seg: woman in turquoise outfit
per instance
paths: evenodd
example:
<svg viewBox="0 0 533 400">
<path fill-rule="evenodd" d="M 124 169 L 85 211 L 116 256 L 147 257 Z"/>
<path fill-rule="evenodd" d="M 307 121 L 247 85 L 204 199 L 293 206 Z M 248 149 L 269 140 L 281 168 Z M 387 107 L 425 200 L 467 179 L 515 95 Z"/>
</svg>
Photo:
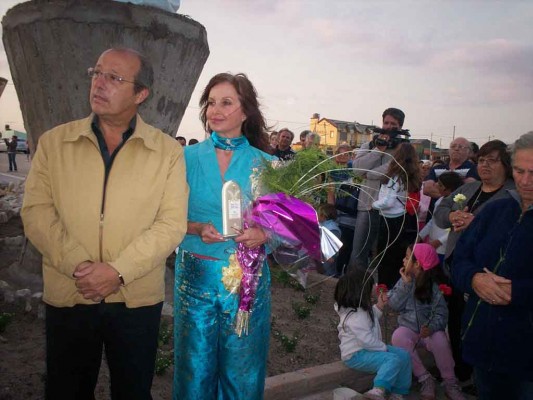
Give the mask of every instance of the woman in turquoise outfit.
<svg viewBox="0 0 533 400">
<path fill-rule="evenodd" d="M 270 329 L 270 278 L 268 266 L 264 263 L 250 317 L 248 333 L 238 336 L 235 332 L 235 320 L 239 303 L 239 293 L 232 293 L 222 281 L 222 269 L 229 266 L 238 243 L 242 243 L 248 248 L 253 249 L 264 245 L 267 239 L 261 228 L 252 227 L 244 230 L 236 238 L 227 240 L 222 237 L 222 203 L 221 192 L 224 182 L 232 180 L 240 185 L 246 207 L 253 199 L 251 180 L 266 160 L 273 158 L 264 151 L 269 148 L 266 124 L 259 107 L 255 88 L 245 75 L 221 73 L 213 77 L 206 87 L 200 100 L 202 122 L 211 138 L 185 149 L 187 179 L 190 189 L 187 235 L 177 251 L 175 282 L 175 334 L 174 399 L 229 400 L 250 400 L 263 398 Z"/>
</svg>

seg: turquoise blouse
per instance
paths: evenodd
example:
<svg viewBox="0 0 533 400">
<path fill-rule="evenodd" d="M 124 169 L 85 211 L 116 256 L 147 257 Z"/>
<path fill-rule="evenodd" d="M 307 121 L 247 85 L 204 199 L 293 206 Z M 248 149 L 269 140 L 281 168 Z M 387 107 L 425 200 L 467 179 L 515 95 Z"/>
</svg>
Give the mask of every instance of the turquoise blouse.
<svg viewBox="0 0 533 400">
<path fill-rule="evenodd" d="M 185 146 L 185 155 L 187 179 L 190 189 L 188 208 L 188 222 L 212 223 L 218 231 L 222 233 L 222 199 L 221 192 L 224 182 L 231 180 L 236 181 L 241 187 L 245 208 L 253 200 L 251 178 L 255 167 L 260 171 L 265 160 L 275 160 L 276 158 L 248 144 L 234 153 L 224 177 L 221 176 L 213 142 L 210 138 L 193 146 Z M 180 246 L 184 250 L 201 255 L 213 257 L 220 259 L 227 259 L 234 250 L 237 244 L 232 240 L 210 244 L 204 244 L 198 235 L 187 234 Z"/>
</svg>

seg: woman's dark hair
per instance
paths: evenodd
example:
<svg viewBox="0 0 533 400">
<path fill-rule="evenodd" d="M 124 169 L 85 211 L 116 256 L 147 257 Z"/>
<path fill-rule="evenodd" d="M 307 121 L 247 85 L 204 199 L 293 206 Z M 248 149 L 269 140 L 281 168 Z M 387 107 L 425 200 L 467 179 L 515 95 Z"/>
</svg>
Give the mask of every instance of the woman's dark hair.
<svg viewBox="0 0 533 400">
<path fill-rule="evenodd" d="M 419 191 L 421 186 L 421 179 L 418 156 L 414 147 L 408 143 L 400 143 L 398 146 L 393 155 L 395 160 L 391 160 L 387 175 L 390 177 L 398 176 L 398 179 L 407 192 L 411 193 Z"/>
<path fill-rule="evenodd" d="M 374 317 L 372 305 L 372 296 L 373 278 L 366 272 L 358 270 L 355 270 L 340 277 L 335 288 L 334 297 L 337 306 L 352 309 L 345 318 L 352 312 L 356 312 L 358 308 L 360 308 L 368 313 L 373 325 L 374 321 Z"/>
<path fill-rule="evenodd" d="M 504 167 L 506 180 L 512 177 L 511 153 L 509 153 L 507 144 L 500 140 L 493 140 L 488 142 L 481 146 L 477 155 L 478 160 L 481 157 L 485 157 L 492 153 L 496 151 L 500 160 Z"/>
<path fill-rule="evenodd" d="M 422 269 L 416 277 L 415 282 L 415 287 L 414 294 L 415 298 L 421 302 L 421 303 L 430 304 L 432 300 L 433 284 L 434 283 L 438 284 L 447 283 L 447 280 L 443 271 L 440 264 L 428 270 Z M 410 245 L 412 261 L 414 262 L 417 261 L 415 255 L 413 251 L 414 245 Z"/>
<path fill-rule="evenodd" d="M 201 108 L 200 117 L 205 129 L 208 134 L 212 132 L 208 124 L 206 113 L 207 113 L 209 95 L 213 87 L 219 84 L 227 82 L 231 84 L 235 89 L 239 97 L 243 113 L 245 114 L 246 118 L 241 127 L 242 132 L 252 146 L 266 152 L 269 148 L 268 128 L 259 106 L 256 89 L 245 74 L 240 73 L 236 74 L 224 73 L 219 73 L 212 78 L 205 88 L 199 102 Z"/>
</svg>

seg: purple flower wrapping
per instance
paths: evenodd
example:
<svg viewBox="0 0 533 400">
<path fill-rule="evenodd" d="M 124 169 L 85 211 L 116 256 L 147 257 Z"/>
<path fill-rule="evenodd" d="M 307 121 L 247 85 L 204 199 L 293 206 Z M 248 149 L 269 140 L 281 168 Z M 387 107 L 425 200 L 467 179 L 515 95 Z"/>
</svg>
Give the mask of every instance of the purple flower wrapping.
<svg viewBox="0 0 533 400">
<path fill-rule="evenodd" d="M 251 211 L 245 218 L 249 221 L 251 226 L 259 226 L 273 236 L 283 243 L 284 246 L 292 248 L 302 252 L 317 261 L 321 261 L 320 231 L 316 212 L 312 206 L 294 197 L 281 193 L 269 194 L 260 197 L 253 203 Z"/>
<path fill-rule="evenodd" d="M 287 253 L 295 254 L 291 251 L 296 251 L 298 257 L 304 255 L 320 261 L 321 257 L 320 231 L 316 211 L 308 204 L 298 199 L 283 193 L 263 195 L 255 201 L 250 209 L 245 212 L 244 219 L 244 227 L 253 226 L 260 227 L 270 235 L 282 242 L 285 247 L 291 249 Z M 249 249 L 240 242 L 237 247 L 236 255 L 243 272 L 240 288 L 239 311 L 238 309 L 235 332 L 240 336 L 248 333 L 249 318 L 253 305 L 258 284 L 261 266 L 265 258 L 265 246 Z"/>
</svg>

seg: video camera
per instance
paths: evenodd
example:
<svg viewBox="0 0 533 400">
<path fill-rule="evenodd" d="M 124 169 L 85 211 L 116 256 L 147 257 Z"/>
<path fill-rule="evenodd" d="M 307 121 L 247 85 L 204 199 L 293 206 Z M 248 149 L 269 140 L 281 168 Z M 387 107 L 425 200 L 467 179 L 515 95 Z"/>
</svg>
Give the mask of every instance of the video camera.
<svg viewBox="0 0 533 400">
<path fill-rule="evenodd" d="M 378 128 L 373 129 L 374 134 L 373 147 L 380 146 L 387 146 L 387 149 L 393 149 L 397 147 L 400 143 L 405 142 L 409 142 L 410 134 L 408 129 L 397 129 L 389 130 Z M 385 134 L 389 136 L 391 140 L 387 140 L 377 137 L 381 134 Z"/>
</svg>

